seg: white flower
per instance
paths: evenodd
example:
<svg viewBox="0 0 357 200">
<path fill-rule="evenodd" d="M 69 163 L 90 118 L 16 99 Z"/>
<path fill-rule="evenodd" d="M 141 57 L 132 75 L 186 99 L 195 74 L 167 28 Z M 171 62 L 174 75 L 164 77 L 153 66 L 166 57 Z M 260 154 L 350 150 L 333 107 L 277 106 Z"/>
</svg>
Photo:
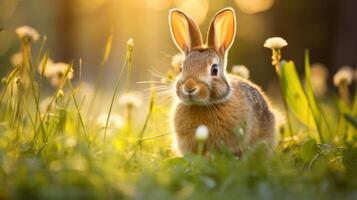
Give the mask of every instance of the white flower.
<svg viewBox="0 0 357 200">
<path fill-rule="evenodd" d="M 57 87 L 61 83 L 63 79 L 67 72 L 67 79 L 71 80 L 73 78 L 74 74 L 73 68 L 68 68 L 71 66 L 69 65 L 61 62 L 55 63 L 50 59 L 47 59 L 46 65 L 43 64 L 44 61 L 41 61 L 38 67 L 38 72 L 46 77 L 50 79 L 51 83 L 52 86 Z M 69 70 L 68 72 L 66 71 Z"/>
<path fill-rule="evenodd" d="M 129 48 L 133 48 L 134 44 L 134 39 L 130 38 L 127 42 L 128 49 Z"/>
<path fill-rule="evenodd" d="M 124 125 L 124 119 L 121 115 L 112 113 L 109 120 L 108 125 L 109 128 L 115 129 L 119 129 L 123 127 Z M 103 128 L 105 128 L 108 115 L 107 113 L 104 113 L 100 115 L 99 116 L 97 119 L 97 123 Z"/>
<path fill-rule="evenodd" d="M 54 66 L 55 63 L 51 60 L 53 59 L 48 58 L 46 62 L 46 66 L 44 63 L 46 61 L 42 60 L 39 64 L 38 69 L 38 73 L 44 76 L 50 78 L 48 77 L 52 77 L 55 73 Z"/>
<path fill-rule="evenodd" d="M 233 66 L 232 69 L 231 73 L 239 76 L 245 79 L 249 79 L 250 72 L 249 71 L 247 67 L 243 65 L 235 65 L 237 66 Z"/>
<path fill-rule="evenodd" d="M 16 34 L 20 37 L 18 38 L 24 39 L 28 39 L 30 41 L 37 41 L 39 39 L 39 35 L 37 31 L 33 28 L 28 26 L 24 26 L 16 28 L 15 33 L 16 31 Z"/>
<path fill-rule="evenodd" d="M 175 55 L 172 58 L 171 62 L 171 66 L 174 68 L 175 72 L 179 72 L 180 70 L 180 68 L 185 58 L 183 54 L 181 53 L 179 53 Z"/>
<path fill-rule="evenodd" d="M 264 47 L 276 50 L 276 49 L 280 49 L 288 45 L 288 43 L 283 38 L 279 37 L 271 37 L 273 38 L 269 38 L 265 41 L 264 46 Z"/>
<path fill-rule="evenodd" d="M 130 93 L 123 94 L 119 99 L 119 103 L 122 105 L 134 107 L 140 107 L 142 103 L 141 97 L 136 93 L 134 92 L 128 92 Z"/>
<path fill-rule="evenodd" d="M 339 69 L 337 73 L 334 75 L 333 80 L 334 85 L 337 87 L 343 84 L 349 85 L 351 84 L 353 80 L 354 72 L 352 68 L 348 66 L 343 66 L 343 67 Z"/>
<path fill-rule="evenodd" d="M 17 66 L 21 65 L 23 61 L 23 57 L 22 52 L 18 52 L 14 54 L 13 54 L 10 59 L 10 61 L 11 65 L 16 67 Z"/>
<path fill-rule="evenodd" d="M 195 135 L 196 140 L 203 141 L 207 139 L 208 137 L 208 127 L 205 125 L 199 125 L 196 130 Z"/>
</svg>

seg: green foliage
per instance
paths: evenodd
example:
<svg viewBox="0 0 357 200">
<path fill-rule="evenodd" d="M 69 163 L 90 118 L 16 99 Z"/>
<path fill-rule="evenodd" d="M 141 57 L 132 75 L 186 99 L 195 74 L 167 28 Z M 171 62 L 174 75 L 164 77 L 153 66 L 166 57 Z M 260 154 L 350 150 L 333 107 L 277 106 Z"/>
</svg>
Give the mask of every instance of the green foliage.
<svg viewBox="0 0 357 200">
<path fill-rule="evenodd" d="M 297 119 L 310 129 L 316 129 L 316 123 L 313 117 L 310 105 L 309 106 L 309 101 L 306 95 L 300 80 L 293 61 L 284 62 L 284 60 L 281 64 L 281 72 L 279 76 L 283 94 L 286 101 L 291 111 Z M 318 136 L 314 135 L 312 137 L 319 140 Z"/>
<path fill-rule="evenodd" d="M 199 155 L 187 155 L 178 158 L 170 149 L 171 140 L 168 125 L 162 122 L 167 121 L 170 108 L 157 102 L 156 95 L 153 91 L 146 111 L 118 107 L 116 101 L 121 92 L 121 77 L 130 61 L 133 45 L 130 50 L 127 54 L 108 106 L 88 98 L 90 107 L 88 112 L 83 108 L 85 100 L 81 95 L 81 83 L 75 84 L 65 78 L 52 93 L 49 104 L 42 110 L 39 103 L 44 99 L 44 80 L 37 79 L 35 74 L 30 75 L 34 78 L 28 91 L 23 94 L 14 91 L 16 78 L 20 76 L 21 68 L 25 66 L 38 66 L 39 62 L 19 66 L 11 71 L 1 89 L 0 110 L 0 199 L 333 199 L 338 198 L 355 199 L 357 194 L 357 166 L 356 119 L 355 112 L 345 112 L 350 106 L 344 103 L 344 110 L 331 102 L 323 105 L 313 94 L 308 53 L 305 58 L 305 68 L 306 84 L 304 89 L 292 61 L 281 63 L 281 72 L 279 76 L 284 97 L 291 112 L 301 123 L 293 123 L 294 138 L 281 135 L 274 150 L 263 143 L 253 146 L 238 159 L 226 151 L 203 156 Z M 114 111 L 124 112 L 133 111 L 133 122 L 114 129 L 109 123 Z M 88 113 L 97 114 L 91 108 L 96 102 L 106 110 L 104 124 L 97 124 Z M 326 118 L 325 114 L 336 116 L 341 115 L 347 123 L 335 133 L 327 126 L 336 122 Z M 111 34 L 106 45 L 102 66 L 108 60 L 113 36 Z M 44 61 L 42 65 L 47 62 L 48 52 L 37 55 Z M 236 133 L 242 138 L 241 130 L 237 127 Z M 73 65 L 69 65 L 65 77 Z M 104 70 L 104 65 L 99 70 Z M 357 107 L 355 102 L 352 107 Z"/>
</svg>

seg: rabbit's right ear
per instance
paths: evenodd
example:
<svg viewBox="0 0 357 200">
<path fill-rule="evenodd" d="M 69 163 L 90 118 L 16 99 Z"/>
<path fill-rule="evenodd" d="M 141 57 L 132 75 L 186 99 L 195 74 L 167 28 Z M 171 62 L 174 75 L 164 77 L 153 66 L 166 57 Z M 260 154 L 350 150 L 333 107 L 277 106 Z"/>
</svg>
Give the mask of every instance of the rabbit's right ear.
<svg viewBox="0 0 357 200">
<path fill-rule="evenodd" d="M 224 56 L 231 46 L 234 40 L 236 32 L 236 19 L 234 11 L 232 8 L 225 8 L 217 13 L 213 19 L 210 25 L 210 27 L 208 33 L 207 41 L 207 45 L 213 49 L 214 49 L 222 56 Z"/>
<path fill-rule="evenodd" d="M 177 46 L 183 53 L 188 54 L 193 48 L 202 46 L 203 44 L 202 40 L 202 36 L 198 26 L 191 18 L 181 11 L 180 11 L 176 9 L 171 9 L 169 13 L 169 21 L 172 38 Z"/>
</svg>

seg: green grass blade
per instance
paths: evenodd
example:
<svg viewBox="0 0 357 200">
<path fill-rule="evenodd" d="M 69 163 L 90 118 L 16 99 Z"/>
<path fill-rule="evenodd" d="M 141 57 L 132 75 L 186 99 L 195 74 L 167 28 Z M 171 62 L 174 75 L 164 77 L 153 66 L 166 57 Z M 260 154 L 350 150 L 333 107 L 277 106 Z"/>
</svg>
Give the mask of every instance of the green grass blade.
<svg viewBox="0 0 357 200">
<path fill-rule="evenodd" d="M 306 50 L 305 55 L 305 67 L 306 87 L 306 94 L 309 105 L 310 108 L 316 124 L 321 142 L 325 142 L 324 133 L 326 133 L 326 136 L 331 137 L 331 132 L 325 117 L 324 116 L 316 100 L 312 87 L 311 78 L 310 63 L 309 54 L 308 50 Z"/>
<path fill-rule="evenodd" d="M 307 97 L 304 91 L 294 64 L 291 60 L 288 62 L 282 62 L 281 67 L 281 73 L 279 77 L 281 82 L 283 95 L 291 111 L 297 119 L 310 129 L 316 129 L 316 124 L 312 115 L 312 114 Z M 312 135 L 312 138 L 319 139 L 319 135 Z"/>
</svg>

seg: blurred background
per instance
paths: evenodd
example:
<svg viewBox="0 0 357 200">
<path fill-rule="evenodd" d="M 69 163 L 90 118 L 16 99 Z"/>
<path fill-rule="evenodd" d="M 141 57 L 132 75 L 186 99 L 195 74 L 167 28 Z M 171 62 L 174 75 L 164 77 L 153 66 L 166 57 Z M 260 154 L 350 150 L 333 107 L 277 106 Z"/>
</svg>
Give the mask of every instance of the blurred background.
<svg viewBox="0 0 357 200">
<path fill-rule="evenodd" d="M 251 79 L 266 88 L 275 76 L 273 68 L 270 64 L 271 51 L 262 47 L 266 38 L 274 36 L 280 36 L 287 40 L 289 44 L 283 51 L 283 58 L 295 60 L 299 69 L 303 70 L 303 57 L 305 48 L 309 48 L 312 62 L 319 62 L 325 64 L 332 75 L 341 65 L 357 66 L 357 26 L 356 19 L 357 1 L 351 0 L 293 0 L 287 1 L 267 0 L 143 0 L 0 0 L 0 71 L 1 77 L 11 68 L 10 57 L 20 49 L 20 43 L 14 31 L 19 26 L 28 25 L 34 27 L 42 36 L 47 35 L 47 42 L 46 46 L 52 59 L 57 62 L 67 62 L 83 60 L 83 77 L 88 81 L 94 80 L 102 58 L 106 41 L 112 29 L 114 34 L 114 39 L 111 54 L 106 67 L 105 81 L 112 87 L 125 56 L 126 42 L 131 37 L 135 40 L 133 60 L 133 82 L 151 79 L 151 75 L 147 70 L 153 67 L 164 73 L 169 69 L 172 56 L 178 52 L 170 36 L 168 21 L 168 10 L 175 7 L 183 10 L 193 17 L 200 25 L 204 38 L 210 21 L 214 14 L 219 10 L 231 5 L 236 11 L 238 21 L 236 41 L 230 51 L 228 67 L 235 65 L 245 65 L 250 69 Z M 34 48 L 38 49 L 41 42 L 37 41 Z"/>
</svg>

